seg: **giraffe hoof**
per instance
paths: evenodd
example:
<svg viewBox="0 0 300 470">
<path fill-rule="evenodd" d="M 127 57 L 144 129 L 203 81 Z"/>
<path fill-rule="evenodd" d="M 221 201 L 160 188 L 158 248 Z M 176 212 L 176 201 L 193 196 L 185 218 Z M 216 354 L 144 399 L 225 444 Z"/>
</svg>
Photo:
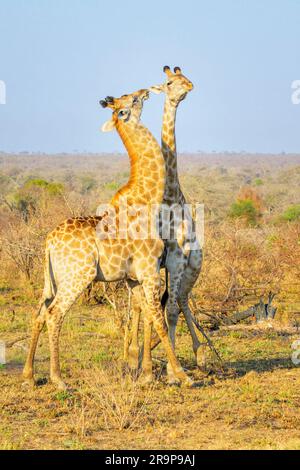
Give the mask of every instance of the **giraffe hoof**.
<svg viewBox="0 0 300 470">
<path fill-rule="evenodd" d="M 142 375 L 140 379 L 141 386 L 142 385 L 151 385 L 149 384 L 153 383 L 153 375 L 151 374 L 145 374 L 147 375 Z"/>
<path fill-rule="evenodd" d="M 62 381 L 60 381 L 57 385 L 57 389 L 60 391 L 67 391 L 68 389 L 67 385 Z"/>
<path fill-rule="evenodd" d="M 186 388 L 192 388 L 194 387 L 196 382 L 195 382 L 190 378 L 188 377 L 182 382 L 182 386 Z"/>
<path fill-rule="evenodd" d="M 167 382 L 168 386 L 175 386 L 179 387 L 181 383 L 180 380 L 174 377 L 168 377 L 168 381 Z"/>
<path fill-rule="evenodd" d="M 129 356 L 128 365 L 131 370 L 137 370 L 139 366 L 138 359 L 134 358 L 130 357 Z"/>
<path fill-rule="evenodd" d="M 24 389 L 30 389 L 34 388 L 36 384 L 33 378 L 28 378 L 26 379 L 25 379 L 21 385 L 21 388 Z"/>
<path fill-rule="evenodd" d="M 58 391 L 67 391 L 68 389 L 67 385 L 66 384 L 63 380 L 59 379 L 51 379 L 52 382 L 56 387 Z"/>
</svg>

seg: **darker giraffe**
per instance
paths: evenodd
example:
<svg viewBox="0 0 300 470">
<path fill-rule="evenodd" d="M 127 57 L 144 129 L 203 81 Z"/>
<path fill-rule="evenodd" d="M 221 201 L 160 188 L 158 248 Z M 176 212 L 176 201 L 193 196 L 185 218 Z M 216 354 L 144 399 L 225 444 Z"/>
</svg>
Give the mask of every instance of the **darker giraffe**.
<svg viewBox="0 0 300 470">
<path fill-rule="evenodd" d="M 164 265 L 170 279 L 168 291 L 168 299 L 166 307 L 169 333 L 173 345 L 175 349 L 175 335 L 179 314 L 182 310 L 185 317 L 193 342 L 193 349 L 198 365 L 203 365 L 203 353 L 200 346 L 200 342 L 196 334 L 191 313 L 188 302 L 188 297 L 201 271 L 202 259 L 202 251 L 194 235 L 183 231 L 178 238 L 175 233 L 170 239 L 165 239 Z M 177 169 L 177 154 L 175 128 L 177 108 L 180 102 L 184 100 L 189 92 L 193 89 L 193 85 L 182 73 L 180 68 L 176 67 L 173 74 L 168 66 L 164 66 L 164 71 L 167 76 L 166 82 L 162 85 L 151 87 L 150 90 L 156 93 L 164 92 L 166 96 L 164 108 L 162 131 L 162 150 L 166 165 L 166 182 L 163 203 L 170 208 L 179 207 L 186 218 L 186 222 L 191 221 L 194 229 L 195 223 L 190 213 L 184 213 L 183 209 L 187 203 L 181 189 Z M 133 351 L 128 353 L 133 365 L 138 364 L 137 353 L 137 336 L 139 316 L 138 308 L 135 306 L 133 320 L 132 333 L 133 337 L 132 341 Z M 144 355 L 150 356 L 151 343 L 150 338 L 151 334 L 147 333 L 144 343 Z M 171 383 L 177 380 L 168 364 L 168 375 Z"/>
</svg>

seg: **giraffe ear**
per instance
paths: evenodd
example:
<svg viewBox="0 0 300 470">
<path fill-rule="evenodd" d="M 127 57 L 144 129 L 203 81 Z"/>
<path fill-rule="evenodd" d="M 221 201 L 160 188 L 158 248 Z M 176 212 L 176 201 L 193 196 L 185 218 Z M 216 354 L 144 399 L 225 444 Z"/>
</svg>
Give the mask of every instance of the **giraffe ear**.
<svg viewBox="0 0 300 470">
<path fill-rule="evenodd" d="M 101 127 L 102 132 L 109 132 L 113 130 L 114 130 L 115 126 L 115 121 L 112 119 L 109 120 L 103 124 L 102 129 Z"/>
<path fill-rule="evenodd" d="M 164 92 L 164 85 L 155 85 L 157 86 L 153 86 L 149 87 L 149 90 L 154 93 L 156 94 L 160 94 L 160 93 Z"/>
</svg>

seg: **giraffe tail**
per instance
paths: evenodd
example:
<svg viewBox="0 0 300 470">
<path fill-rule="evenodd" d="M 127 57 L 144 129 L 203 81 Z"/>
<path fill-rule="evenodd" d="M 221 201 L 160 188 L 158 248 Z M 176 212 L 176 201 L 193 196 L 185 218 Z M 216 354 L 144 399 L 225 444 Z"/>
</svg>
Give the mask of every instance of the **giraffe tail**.
<svg viewBox="0 0 300 470">
<path fill-rule="evenodd" d="M 162 296 L 161 301 L 161 305 L 163 309 L 164 310 L 166 306 L 169 296 L 168 289 L 168 272 L 166 268 L 165 269 L 165 280 L 166 278 L 165 285 L 165 290 Z"/>
<path fill-rule="evenodd" d="M 55 297 L 57 289 L 54 279 L 53 272 L 50 255 L 50 249 L 46 246 L 45 255 L 44 280 L 44 287 L 42 297 L 37 311 L 35 314 L 35 318 L 41 317 L 52 303 Z"/>
<path fill-rule="evenodd" d="M 53 266 L 51 260 L 51 255 L 50 248 L 46 246 L 45 255 L 45 260 L 44 281 L 44 289 L 43 296 L 44 300 L 53 300 L 56 294 L 57 290 L 57 288 L 54 276 L 53 270 Z"/>
</svg>

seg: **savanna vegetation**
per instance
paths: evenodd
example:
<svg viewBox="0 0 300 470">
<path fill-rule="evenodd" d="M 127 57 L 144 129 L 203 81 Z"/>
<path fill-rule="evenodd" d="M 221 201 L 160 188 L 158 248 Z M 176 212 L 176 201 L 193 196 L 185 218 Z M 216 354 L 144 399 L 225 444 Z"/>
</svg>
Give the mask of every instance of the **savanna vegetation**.
<svg viewBox="0 0 300 470">
<path fill-rule="evenodd" d="M 80 298 L 67 317 L 61 336 L 62 371 L 71 387 L 71 392 L 57 392 L 49 382 L 49 352 L 46 332 L 42 334 L 36 362 L 38 385 L 34 390 L 22 390 L 20 375 L 25 358 L 32 315 L 36 308 L 43 285 L 43 251 L 46 234 L 66 217 L 94 214 L 99 204 L 108 201 L 119 187 L 128 180 L 129 164 L 125 155 L 58 155 L 30 154 L 8 155 L 0 152 L 0 340 L 6 343 L 7 362 L 0 367 L 0 449 L 83 449 L 87 448 L 228 449 L 234 448 L 300 449 L 300 424 L 299 399 L 300 371 L 291 361 L 292 345 L 299 338 L 300 310 L 300 155 L 284 155 L 210 154 L 180 155 L 179 166 L 181 184 L 189 202 L 205 203 L 205 237 L 203 270 L 193 292 L 193 312 L 209 334 L 224 362 L 223 371 L 206 347 L 207 367 L 203 372 L 195 368 L 190 340 L 184 321 L 180 320 L 178 331 L 178 354 L 184 366 L 201 385 L 197 390 L 165 386 L 165 356 L 160 346 L 154 352 L 157 381 L 151 386 L 145 387 L 124 371 L 122 361 L 123 331 L 127 310 L 127 292 L 123 285 L 94 286 Z M 244 310 L 268 297 L 269 291 L 275 294 L 273 302 L 277 309 L 275 320 L 257 324 L 250 318 L 236 325 L 231 320 L 233 314 Z M 212 318 L 222 321 L 217 330 Z"/>
</svg>

